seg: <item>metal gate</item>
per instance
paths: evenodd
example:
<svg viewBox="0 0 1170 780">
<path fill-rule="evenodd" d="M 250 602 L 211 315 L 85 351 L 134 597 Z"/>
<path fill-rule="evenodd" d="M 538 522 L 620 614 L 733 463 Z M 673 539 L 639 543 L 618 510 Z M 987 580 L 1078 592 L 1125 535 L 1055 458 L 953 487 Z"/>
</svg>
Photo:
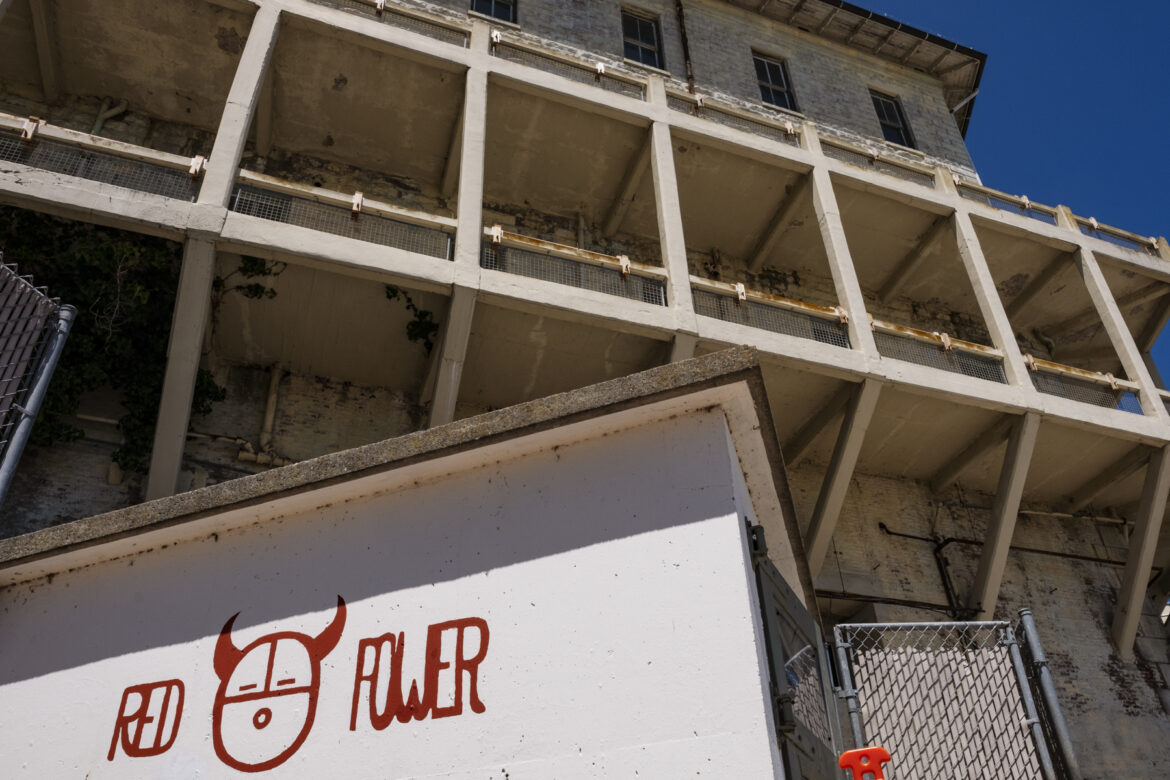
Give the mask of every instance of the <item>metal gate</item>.
<svg viewBox="0 0 1170 780">
<path fill-rule="evenodd" d="M 840 624 L 834 630 L 842 699 L 847 704 L 852 746 L 882 745 L 893 757 L 885 772 L 891 780 L 962 778 L 966 780 L 1078 780 L 1080 775 L 1031 616 L 1025 610 L 1017 627 L 1005 622 L 866 624 Z"/>
</svg>

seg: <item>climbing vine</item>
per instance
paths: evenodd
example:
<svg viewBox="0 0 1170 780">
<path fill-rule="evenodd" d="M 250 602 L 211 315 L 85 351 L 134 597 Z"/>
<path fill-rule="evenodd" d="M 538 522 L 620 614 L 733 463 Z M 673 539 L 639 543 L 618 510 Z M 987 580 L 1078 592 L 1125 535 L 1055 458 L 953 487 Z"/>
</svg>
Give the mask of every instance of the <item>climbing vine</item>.
<svg viewBox="0 0 1170 780">
<path fill-rule="evenodd" d="M 24 210 L 0 206 L 0 244 L 5 262 L 18 264 L 21 274 L 31 274 L 36 284 L 47 287 L 51 295 L 78 308 L 78 314 L 32 435 L 34 445 L 79 439 L 84 432 L 73 423 L 82 395 L 111 387 L 117 394 L 125 412 L 117 421 L 124 442 L 113 454 L 114 461 L 126 471 L 144 472 L 148 466 L 164 375 L 169 334 L 182 257 L 182 246 L 174 241 L 64 220 Z M 206 371 L 198 372 L 193 403 L 193 414 L 205 414 L 227 394 Z"/>
<path fill-rule="evenodd" d="M 407 324 L 405 332 L 409 341 L 423 344 L 428 357 L 434 349 L 434 339 L 439 329 L 439 325 L 431 311 L 419 309 L 409 294 L 400 288 L 388 284 L 384 286 L 387 299 L 393 301 L 402 300 L 408 312 L 412 314 L 412 319 Z"/>
<path fill-rule="evenodd" d="M 257 300 L 276 298 L 276 290 L 257 280 L 263 278 L 279 276 L 286 268 L 288 264 L 277 261 L 267 261 L 261 258 L 249 256 L 243 256 L 238 267 L 224 276 L 217 276 L 213 281 L 214 306 L 218 304 L 225 294 L 237 292 L 247 298 Z"/>
</svg>

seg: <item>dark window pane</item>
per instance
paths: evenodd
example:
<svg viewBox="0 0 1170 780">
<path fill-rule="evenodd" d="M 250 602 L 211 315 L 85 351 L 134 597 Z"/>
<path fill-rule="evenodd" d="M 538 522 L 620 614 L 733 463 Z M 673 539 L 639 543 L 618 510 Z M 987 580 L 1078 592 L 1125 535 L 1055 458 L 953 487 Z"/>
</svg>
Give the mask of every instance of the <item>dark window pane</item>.
<svg viewBox="0 0 1170 780">
<path fill-rule="evenodd" d="M 660 37 L 657 20 L 645 18 L 622 11 L 622 24 L 624 43 L 624 56 L 628 59 L 656 68 L 663 68 L 660 44 Z"/>
<path fill-rule="evenodd" d="M 512 0 L 472 0 L 471 6 L 472 10 L 482 14 L 508 22 L 515 22 L 515 7 L 516 3 Z"/>
</svg>

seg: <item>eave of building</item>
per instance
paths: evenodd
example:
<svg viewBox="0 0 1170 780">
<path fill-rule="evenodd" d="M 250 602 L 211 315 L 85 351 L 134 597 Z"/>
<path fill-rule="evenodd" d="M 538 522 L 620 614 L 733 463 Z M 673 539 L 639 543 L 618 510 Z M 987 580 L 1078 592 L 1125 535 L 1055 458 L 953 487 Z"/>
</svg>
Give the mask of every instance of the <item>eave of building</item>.
<svg viewBox="0 0 1170 780">
<path fill-rule="evenodd" d="M 755 12 L 782 23 L 894 63 L 934 76 L 942 82 L 948 107 L 956 111 L 956 121 L 965 137 L 986 61 L 985 54 L 841 0 L 723 0 L 729 4 Z"/>
</svg>

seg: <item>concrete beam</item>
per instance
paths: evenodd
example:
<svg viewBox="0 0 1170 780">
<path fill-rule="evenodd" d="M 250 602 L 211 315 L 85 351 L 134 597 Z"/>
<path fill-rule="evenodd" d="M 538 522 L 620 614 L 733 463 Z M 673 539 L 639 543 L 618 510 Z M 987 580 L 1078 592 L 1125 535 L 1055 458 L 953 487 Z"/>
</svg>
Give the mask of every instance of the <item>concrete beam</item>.
<svg viewBox="0 0 1170 780">
<path fill-rule="evenodd" d="M 992 450 L 1009 437 L 1014 421 L 1011 416 L 1005 416 L 995 423 L 939 469 L 928 483 L 933 494 L 940 494 L 959 478 L 964 471 L 977 460 Z"/>
<path fill-rule="evenodd" d="M 1014 318 L 1041 292 L 1048 287 L 1063 270 L 1072 267 L 1071 259 L 1065 255 L 1061 255 L 1053 260 L 1028 282 L 1018 295 L 1006 308 L 1006 312 L 1009 318 Z"/>
<path fill-rule="evenodd" d="M 280 8 L 273 4 L 266 4 L 256 13 L 226 102 L 198 198 L 198 202 L 224 206 L 228 204 L 252 120 L 259 103 L 259 98 L 276 44 L 280 21 Z"/>
<path fill-rule="evenodd" d="M 874 380 L 868 379 L 856 388 L 850 399 L 843 423 L 839 432 L 831 463 L 825 475 L 806 537 L 806 549 L 811 574 L 814 579 L 821 570 L 835 530 L 854 469 L 868 428 L 872 420 L 882 385 Z"/>
<path fill-rule="evenodd" d="M 457 283 L 477 289 L 480 276 L 479 260 L 483 236 L 484 169 L 486 149 L 488 74 L 486 69 L 477 65 L 468 69 L 466 74 L 463 107 L 459 133 L 458 188 L 456 206 L 458 225 L 454 248 L 454 261 Z M 488 57 L 491 30 L 488 25 L 477 20 L 473 24 L 470 46 L 477 61 Z"/>
<path fill-rule="evenodd" d="M 1117 301 L 1113 297 L 1103 273 L 1093 253 L 1082 247 L 1077 253 L 1077 264 L 1089 295 L 1120 360 L 1128 379 L 1137 383 L 1143 413 L 1164 423 L 1170 423 L 1170 415 L 1167 411 L 1124 319 Z"/>
<path fill-rule="evenodd" d="M 683 333 L 679 333 L 675 335 L 671 345 L 671 350 L 669 360 L 672 363 L 690 359 L 695 357 L 696 348 L 698 343 L 698 338 L 692 335 Z"/>
<path fill-rule="evenodd" d="M 650 166 L 652 141 L 649 135 L 634 158 L 623 179 L 618 196 L 613 202 L 604 221 L 602 232 L 607 237 L 611 237 L 620 227 Z"/>
<path fill-rule="evenodd" d="M 174 494 L 181 466 L 196 379 L 202 354 L 204 332 L 209 315 L 215 269 L 215 244 L 210 241 L 191 238 L 185 246 L 169 339 L 166 369 L 154 437 L 145 498 L 150 500 Z"/>
<path fill-rule="evenodd" d="M 1170 446 L 1154 451 L 1147 470 L 1138 516 L 1130 539 L 1126 565 L 1122 578 L 1111 632 L 1114 643 L 1123 660 L 1133 660 L 1133 650 L 1159 536 L 1166 508 L 1167 496 L 1170 491 Z"/>
<path fill-rule="evenodd" d="M 938 241 L 951 226 L 953 216 L 941 216 L 936 219 L 925 234 L 921 237 L 915 246 L 900 262 L 884 283 L 878 293 L 878 297 L 882 302 L 887 302 L 897 294 L 905 283 L 916 271 L 926 258 L 937 245 Z"/>
<path fill-rule="evenodd" d="M 34 37 L 43 94 L 46 103 L 54 103 L 60 95 L 60 89 L 55 47 L 55 29 L 44 0 L 29 0 Z"/>
<path fill-rule="evenodd" d="M 664 121 L 653 121 L 651 128 L 651 169 L 655 194 L 658 225 L 663 260 L 668 276 L 668 300 L 684 330 L 698 332 L 690 286 L 683 221 L 669 124 Z M 667 103 L 664 81 L 659 76 L 650 76 L 648 97 L 654 103 L 665 107 Z"/>
<path fill-rule="evenodd" d="M 823 431 L 843 414 L 857 390 L 857 386 L 850 383 L 841 388 L 832 398 L 801 426 L 788 442 L 782 444 L 781 451 L 787 468 L 794 468 L 804 457 L 814 441 L 820 436 Z"/>
<path fill-rule="evenodd" d="M 1145 467 L 1149 460 L 1151 452 L 1147 447 L 1138 446 L 1117 460 L 1095 477 L 1070 494 L 1066 502 L 1066 511 L 1074 513 L 1086 507 L 1106 489 L 1117 482 L 1125 479 Z"/>
<path fill-rule="evenodd" d="M 993 345 L 1003 353 L 1005 374 L 1010 384 L 1018 388 L 1026 388 L 1027 393 L 1034 393 L 1032 382 L 1015 338 L 1014 331 L 996 287 L 969 214 L 964 207 L 955 214 L 954 222 L 959 254 Z"/>
<path fill-rule="evenodd" d="M 1132 307 L 1165 297 L 1170 294 L 1170 286 L 1162 282 L 1155 282 L 1115 299 L 1118 310 L 1124 311 Z M 1053 335 L 1064 333 L 1072 334 L 1100 322 L 1100 317 L 1096 308 L 1090 308 L 1082 311 L 1045 329 L 1049 333 Z"/>
<path fill-rule="evenodd" d="M 1040 416 L 1029 412 L 1013 421 L 1007 449 L 1001 471 L 985 543 L 968 603 L 971 608 L 977 611 L 977 620 L 989 620 L 993 618 L 1011 541 L 1019 511 L 1019 507 L 1040 424 Z"/>
<path fill-rule="evenodd" d="M 748 268 L 751 273 L 758 273 L 767 257 L 773 250 L 776 244 L 790 226 L 791 219 L 809 189 L 810 177 L 801 175 L 795 184 L 781 201 L 761 235 L 749 258 Z"/>
<path fill-rule="evenodd" d="M 445 199 L 449 199 L 455 195 L 457 191 L 462 153 L 464 116 L 464 107 L 461 106 L 449 146 L 440 183 L 440 195 Z"/>
<path fill-rule="evenodd" d="M 435 427 L 453 421 L 458 398 L 462 371 L 464 366 L 474 313 L 476 294 L 475 290 L 458 285 L 454 287 L 443 334 L 428 427 Z"/>
</svg>

